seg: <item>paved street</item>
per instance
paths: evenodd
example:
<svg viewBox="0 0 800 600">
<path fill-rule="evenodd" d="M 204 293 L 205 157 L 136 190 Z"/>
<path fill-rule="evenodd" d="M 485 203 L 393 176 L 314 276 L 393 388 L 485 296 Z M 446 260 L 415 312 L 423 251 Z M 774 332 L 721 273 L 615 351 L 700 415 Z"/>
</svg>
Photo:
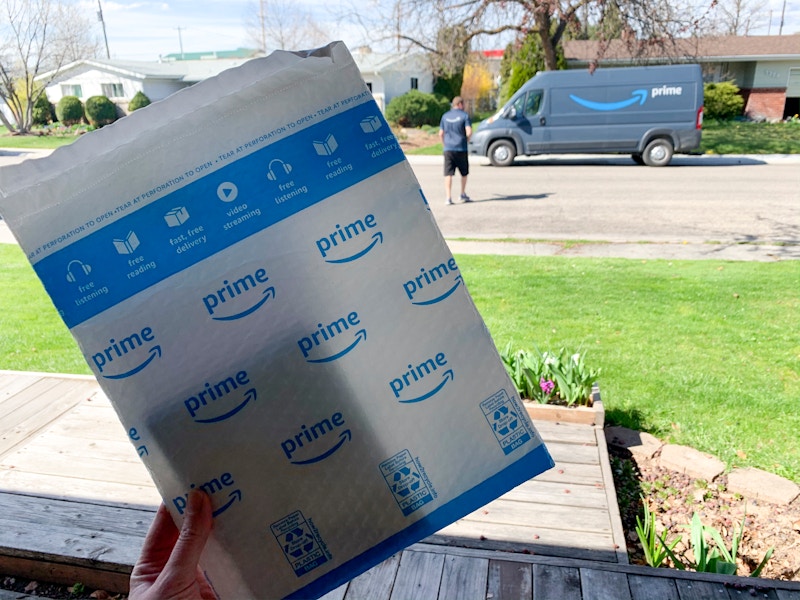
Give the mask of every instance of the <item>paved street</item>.
<svg viewBox="0 0 800 600">
<path fill-rule="evenodd" d="M 453 252 L 646 258 L 758 260 L 800 259 L 800 156 L 677 156 L 667 168 L 638 167 L 626 156 L 558 156 L 530 158 L 508 168 L 491 167 L 485 159 L 472 158 L 468 192 L 475 202 L 445 207 L 441 156 L 410 156 L 410 161 L 438 223 Z M 0 166 L 48 152 L 0 150 Z M 0 241 L 13 242 L 5 224 L 0 221 Z M 496 243 L 502 239 L 526 240 L 526 243 Z M 454 183 L 454 197 L 458 192 L 458 175 Z"/>
<path fill-rule="evenodd" d="M 777 258 L 800 258 L 800 157 L 728 157 L 678 156 L 668 168 L 637 167 L 627 156 L 536 157 L 509 168 L 494 168 L 483 159 L 472 159 L 468 190 L 475 203 L 445 206 L 440 158 L 436 157 L 410 157 L 411 163 L 446 239 L 479 239 L 518 238 L 541 241 L 594 241 L 602 244 L 587 244 L 564 251 L 560 245 L 542 243 L 512 246 L 508 253 L 557 254 L 681 258 L 727 258 L 749 260 L 773 260 Z M 454 198 L 457 194 L 458 175 L 454 182 Z M 450 243 L 455 253 L 460 245 Z"/>
</svg>

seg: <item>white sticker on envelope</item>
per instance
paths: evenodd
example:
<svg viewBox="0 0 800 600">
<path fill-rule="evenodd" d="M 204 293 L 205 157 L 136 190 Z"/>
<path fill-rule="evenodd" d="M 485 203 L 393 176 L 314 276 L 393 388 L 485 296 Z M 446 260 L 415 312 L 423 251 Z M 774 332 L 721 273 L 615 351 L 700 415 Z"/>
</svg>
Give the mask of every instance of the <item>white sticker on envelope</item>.
<svg viewBox="0 0 800 600">
<path fill-rule="evenodd" d="M 458 264 L 441 237 L 422 192 L 398 144 L 345 47 L 336 43 L 311 52 L 281 52 L 247 63 L 135 113 L 41 159 L 0 170 L 0 208 L 116 410 L 174 518 L 182 518 L 191 489 L 203 489 L 212 499 L 216 527 L 202 564 L 221 598 L 319 596 L 553 465 L 526 414 L 467 291 Z"/>
</svg>

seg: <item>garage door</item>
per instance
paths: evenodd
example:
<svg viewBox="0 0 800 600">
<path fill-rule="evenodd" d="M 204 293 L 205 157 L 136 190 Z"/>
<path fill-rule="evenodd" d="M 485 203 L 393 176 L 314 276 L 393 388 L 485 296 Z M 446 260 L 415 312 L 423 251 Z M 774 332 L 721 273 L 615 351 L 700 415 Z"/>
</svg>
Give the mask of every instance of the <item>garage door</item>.
<svg viewBox="0 0 800 600">
<path fill-rule="evenodd" d="M 787 98 L 790 97 L 800 97 L 800 68 L 791 68 L 789 71 L 789 75 L 787 89 L 786 94 Z"/>
</svg>

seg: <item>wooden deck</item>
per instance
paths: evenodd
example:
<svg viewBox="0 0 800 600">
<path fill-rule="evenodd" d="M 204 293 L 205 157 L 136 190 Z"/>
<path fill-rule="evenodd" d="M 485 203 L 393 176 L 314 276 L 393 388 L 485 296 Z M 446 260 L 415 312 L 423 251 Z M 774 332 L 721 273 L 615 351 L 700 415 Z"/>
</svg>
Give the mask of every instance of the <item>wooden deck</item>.
<svg viewBox="0 0 800 600">
<path fill-rule="evenodd" d="M 698 575 L 628 566 L 603 432 L 591 426 L 536 422 L 556 461 L 556 469 L 520 486 L 481 509 L 393 557 L 326 596 L 327 600 L 487 599 L 652 598 L 679 599 L 738 598 L 734 578 L 698 579 Z M 75 582 L 117 593 L 126 591 L 128 578 L 160 498 L 109 403 L 92 377 L 67 376 L 0 371 L 0 573 L 19 574 L 50 581 Z M 800 600 L 800 584 L 759 581 L 770 586 L 765 597 L 775 600 Z"/>
</svg>

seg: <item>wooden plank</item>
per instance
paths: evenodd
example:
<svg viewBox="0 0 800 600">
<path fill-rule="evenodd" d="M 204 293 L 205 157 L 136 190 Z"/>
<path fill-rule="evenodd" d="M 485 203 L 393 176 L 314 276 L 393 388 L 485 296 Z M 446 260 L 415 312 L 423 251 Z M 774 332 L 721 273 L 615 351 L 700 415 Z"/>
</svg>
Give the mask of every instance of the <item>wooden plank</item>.
<svg viewBox="0 0 800 600">
<path fill-rule="evenodd" d="M 101 455 L 81 458 L 79 465 L 73 457 L 62 454 L 55 454 L 32 444 L 28 444 L 17 451 L 7 455 L 0 460 L 0 469 L 14 469 L 46 475 L 59 475 L 68 473 L 80 478 L 100 482 L 109 482 L 143 486 L 151 485 L 152 481 L 149 475 L 142 465 L 134 462 L 124 462 L 113 460 L 109 460 Z"/>
<path fill-rule="evenodd" d="M 349 583 L 345 600 L 389 600 L 400 561 L 401 554 L 397 553 L 368 571 L 358 576 Z"/>
<path fill-rule="evenodd" d="M 756 597 L 760 600 L 779 600 L 779 598 L 776 590 L 763 588 L 757 585 L 748 586 L 744 585 L 742 586 L 726 586 L 726 588 L 728 595 L 731 600 L 751 600 Z"/>
<path fill-rule="evenodd" d="M 612 598 L 615 600 L 631 600 L 631 596 L 628 584 L 628 580 L 625 574 L 605 570 L 585 568 L 587 569 L 580 569 L 581 584 L 583 596 L 583 600 L 605 600 Z"/>
<path fill-rule="evenodd" d="M 452 556 L 445 556 L 441 582 L 439 590 L 438 600 L 486 600 L 489 560 L 487 559 Z"/>
<path fill-rule="evenodd" d="M 547 482 L 548 481 L 529 480 L 502 496 L 504 500 L 542 504 L 557 504 L 578 507 L 587 507 L 608 509 L 608 499 L 606 491 L 603 487 L 596 485 L 589 486 L 580 484 Z"/>
<path fill-rule="evenodd" d="M 496 600 L 532 600 L 532 571 L 531 566 L 513 562 L 496 560 L 490 560 L 489 567 L 486 598 Z"/>
<path fill-rule="evenodd" d="M 0 435 L 0 456 L 9 452 L 23 443 L 29 438 L 78 404 L 85 396 L 88 390 L 89 383 L 78 381 L 68 381 L 42 390 L 35 384 L 13 398 L 22 397 L 27 403 L 2 418 L 3 431 Z M 27 396 L 29 392 L 42 391 L 41 395 L 34 397 Z"/>
<path fill-rule="evenodd" d="M 553 468 L 535 477 L 533 481 L 543 481 L 561 483 L 568 482 L 586 485 L 604 485 L 604 481 L 601 470 L 596 465 L 559 463 Z"/>
<path fill-rule="evenodd" d="M 139 464 L 141 462 L 134 446 L 127 438 L 122 436 L 114 440 L 98 440 L 83 438 L 74 438 L 53 432 L 48 428 L 39 434 L 29 445 L 37 450 L 58 454 L 78 460 L 85 458 L 95 458 L 101 455 L 105 460 Z"/>
<path fill-rule="evenodd" d="M 675 584 L 673 579 L 665 578 L 648 577 L 643 575 L 628 575 L 628 582 L 631 594 L 633 600 L 651 600 L 654 598 L 661 600 L 680 600 Z"/>
<path fill-rule="evenodd" d="M 0 552 L 0 572 L 6 575 L 70 586 L 80 581 L 89 589 L 103 590 L 112 594 L 127 594 L 129 590 L 130 568 L 126 571 L 108 571 L 96 566 L 88 567 L 61 563 L 49 558 L 40 556 L 34 559 L 5 556 Z M 17 595 L 13 598 L 34 598 L 27 595 Z"/>
<path fill-rule="evenodd" d="M 130 508 L 155 510 L 162 500 L 152 481 L 148 486 L 83 479 L 66 474 L 62 476 L 26 472 L 16 469 L 8 470 L 0 469 L 0 489 L 6 492 L 40 496 L 39 497 L 94 504 L 102 504 Z"/>
<path fill-rule="evenodd" d="M 391 596 L 391 600 L 429 600 L 437 597 L 442 575 L 444 560 L 444 556 L 440 554 L 412 551 L 403 551 Z"/>
<path fill-rule="evenodd" d="M 550 504 L 543 505 L 537 504 L 511 501 L 501 498 L 466 516 L 462 521 L 469 521 L 485 523 L 493 523 L 557 529 L 566 531 L 593 532 L 607 534 L 611 534 L 611 528 L 608 511 L 603 508 L 589 507 L 580 508 L 569 506 Z"/>
<path fill-rule="evenodd" d="M 728 596 L 724 585 L 720 583 L 713 583 L 708 581 L 676 579 L 675 582 L 678 593 L 681 600 L 718 600 L 723 599 L 727 600 Z"/>
<path fill-rule="evenodd" d="M 598 456 L 600 460 L 600 466 L 603 478 L 605 483 L 604 488 L 607 497 L 606 504 L 610 520 L 612 535 L 616 549 L 619 563 L 628 563 L 628 558 L 625 534 L 619 509 L 612 471 L 604 432 L 599 428 L 595 430 L 598 442 Z"/>
<path fill-rule="evenodd" d="M 17 411 L 23 408 L 33 405 L 36 411 L 40 410 L 42 406 L 46 406 L 50 400 L 46 395 L 49 390 L 56 387 L 59 383 L 58 379 L 47 378 L 40 379 L 30 385 L 26 386 L 22 390 L 6 399 L 0 406 L 0 421 L 5 429 L 9 427 L 9 423 L 17 424 L 20 420 L 12 416 Z"/>
<path fill-rule="evenodd" d="M 534 423 L 535 428 L 545 443 L 552 441 L 577 444 L 592 445 L 596 445 L 596 439 L 593 426 L 571 424 L 537 420 Z"/>
<path fill-rule="evenodd" d="M 494 551 L 525 552 L 555 556 L 588 559 L 600 561 L 617 561 L 611 536 L 587 532 L 574 532 L 568 534 L 558 529 L 534 528 L 517 525 L 484 524 L 469 522 L 460 524 L 458 528 L 450 526 L 425 539 L 424 542 L 441 545 L 456 546 Z"/>
<path fill-rule="evenodd" d="M 22 372 L 11 374 L 6 374 L 0 375 L 0 404 L 10 397 L 18 393 L 30 385 L 42 378 L 38 375 Z"/>
<path fill-rule="evenodd" d="M 576 464 L 599 465 L 599 458 L 596 446 L 587 446 L 564 443 L 553 441 L 546 444 L 548 450 L 557 466 L 564 464 Z"/>
<path fill-rule="evenodd" d="M 577 568 L 533 565 L 533 600 L 581 600 L 581 582 L 580 573 Z"/>
</svg>

